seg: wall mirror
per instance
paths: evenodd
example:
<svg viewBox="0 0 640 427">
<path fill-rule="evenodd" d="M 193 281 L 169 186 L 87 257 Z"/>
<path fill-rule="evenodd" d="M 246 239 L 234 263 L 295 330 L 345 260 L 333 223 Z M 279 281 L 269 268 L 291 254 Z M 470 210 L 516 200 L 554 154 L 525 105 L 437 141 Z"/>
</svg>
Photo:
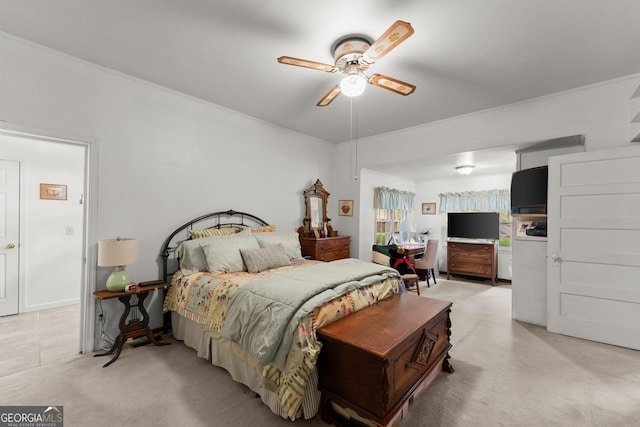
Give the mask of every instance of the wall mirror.
<svg viewBox="0 0 640 427">
<path fill-rule="evenodd" d="M 327 216 L 327 204 L 330 193 L 325 190 L 319 178 L 314 184 L 314 185 L 304 191 L 304 195 L 306 210 L 303 226 L 299 228 L 299 233 L 305 237 L 314 237 L 314 228 L 321 230 L 326 226 L 328 231 L 330 231 L 332 227 L 328 224 L 331 220 Z"/>
</svg>

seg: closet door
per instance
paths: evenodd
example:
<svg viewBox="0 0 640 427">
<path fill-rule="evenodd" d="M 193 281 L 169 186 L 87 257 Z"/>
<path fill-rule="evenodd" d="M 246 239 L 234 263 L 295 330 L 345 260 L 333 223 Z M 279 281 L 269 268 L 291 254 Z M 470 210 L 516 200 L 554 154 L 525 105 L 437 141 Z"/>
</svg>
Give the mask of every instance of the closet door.
<svg viewBox="0 0 640 427">
<path fill-rule="evenodd" d="M 549 162 L 547 316 L 547 329 L 553 332 L 640 350 L 640 146 L 630 146 L 626 148 L 588 152 L 552 157 Z"/>
<path fill-rule="evenodd" d="M 20 165 L 17 161 L 5 160 L 0 160 L 0 316 L 17 314 L 19 309 L 19 271 L 19 207 Z"/>
</svg>

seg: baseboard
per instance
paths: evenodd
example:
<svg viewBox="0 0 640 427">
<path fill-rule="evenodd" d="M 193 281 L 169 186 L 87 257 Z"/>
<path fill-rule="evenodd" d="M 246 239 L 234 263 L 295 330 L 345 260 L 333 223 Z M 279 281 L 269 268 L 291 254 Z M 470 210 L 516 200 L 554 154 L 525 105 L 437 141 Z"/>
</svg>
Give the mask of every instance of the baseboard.
<svg viewBox="0 0 640 427">
<path fill-rule="evenodd" d="M 474 276 L 467 276 L 455 274 L 457 275 L 452 275 L 451 278 L 452 280 L 469 281 L 476 282 L 480 283 L 489 279 L 478 278 L 474 279 Z M 511 279 L 497 278 L 497 282 L 511 285 L 512 281 Z M 447 274 L 446 269 L 445 271 L 439 271 L 438 277 L 443 277 L 441 278 L 446 279 Z"/>
<path fill-rule="evenodd" d="M 80 304 L 80 298 L 75 298 L 73 299 L 57 301 L 49 303 L 35 305 L 25 306 L 23 312 L 31 312 L 44 310 L 54 308 L 63 307 L 71 305 Z"/>
</svg>

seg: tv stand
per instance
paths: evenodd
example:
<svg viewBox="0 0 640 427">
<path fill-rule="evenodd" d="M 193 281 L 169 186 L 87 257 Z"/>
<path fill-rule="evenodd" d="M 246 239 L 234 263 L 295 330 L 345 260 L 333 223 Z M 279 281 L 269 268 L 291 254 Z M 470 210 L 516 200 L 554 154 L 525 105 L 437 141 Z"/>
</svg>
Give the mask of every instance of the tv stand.
<svg viewBox="0 0 640 427">
<path fill-rule="evenodd" d="M 461 275 L 485 278 L 489 278 L 494 286 L 497 282 L 497 277 L 498 247 L 496 242 L 472 242 L 448 241 L 447 246 L 447 279 L 456 274 Z"/>
</svg>

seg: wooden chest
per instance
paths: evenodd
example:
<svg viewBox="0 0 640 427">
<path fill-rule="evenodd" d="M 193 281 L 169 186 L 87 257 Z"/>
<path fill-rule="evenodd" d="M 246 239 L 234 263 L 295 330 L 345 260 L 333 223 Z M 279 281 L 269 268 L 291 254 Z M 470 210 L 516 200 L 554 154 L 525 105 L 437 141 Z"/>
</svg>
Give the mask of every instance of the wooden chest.
<svg viewBox="0 0 640 427">
<path fill-rule="evenodd" d="M 498 271 L 497 264 L 497 245 L 493 243 L 457 242 L 449 241 L 447 244 L 447 280 L 453 274 L 466 275 L 491 279 L 492 284 L 496 284 Z"/>
<path fill-rule="evenodd" d="M 302 256 L 308 256 L 315 260 L 324 261 L 326 262 L 350 257 L 350 236 L 337 236 L 339 237 L 311 238 L 301 237 L 300 240 L 302 252 Z"/>
<path fill-rule="evenodd" d="M 322 420 L 340 425 L 346 421 L 342 415 L 344 407 L 354 412 L 361 418 L 380 426 L 395 425 L 406 416 L 406 412 L 414 399 L 426 389 L 442 370 L 454 372 L 448 362 L 450 345 L 450 302 L 403 293 L 381 301 L 374 305 L 332 323 L 320 329 L 318 335 L 323 344 L 318 363 L 320 389 L 322 393 Z"/>
</svg>

